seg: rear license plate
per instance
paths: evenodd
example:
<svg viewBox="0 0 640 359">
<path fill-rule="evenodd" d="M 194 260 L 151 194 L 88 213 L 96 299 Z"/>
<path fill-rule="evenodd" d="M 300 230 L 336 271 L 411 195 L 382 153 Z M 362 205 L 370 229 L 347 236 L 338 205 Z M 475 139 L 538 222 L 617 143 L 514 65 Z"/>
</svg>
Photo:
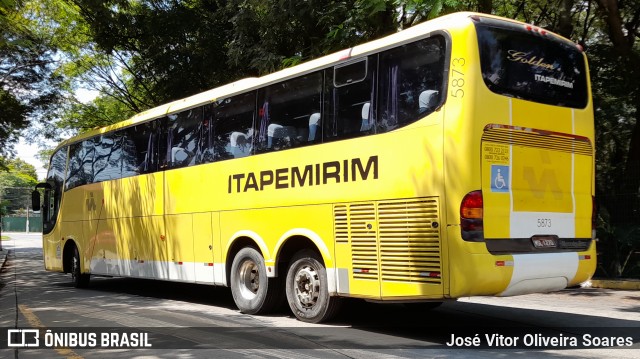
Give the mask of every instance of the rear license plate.
<svg viewBox="0 0 640 359">
<path fill-rule="evenodd" d="M 531 239 L 533 244 L 536 248 L 556 248 L 557 246 L 557 239 L 554 237 L 535 237 Z"/>
</svg>

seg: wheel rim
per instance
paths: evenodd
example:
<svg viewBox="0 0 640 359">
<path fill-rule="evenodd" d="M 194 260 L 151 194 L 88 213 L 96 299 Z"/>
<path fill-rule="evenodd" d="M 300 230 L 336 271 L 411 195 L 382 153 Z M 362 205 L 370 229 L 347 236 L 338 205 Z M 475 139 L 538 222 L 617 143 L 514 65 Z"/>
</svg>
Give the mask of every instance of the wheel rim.
<svg viewBox="0 0 640 359">
<path fill-rule="evenodd" d="M 294 289 L 296 298 L 302 307 L 307 309 L 312 307 L 317 303 L 321 285 L 317 271 L 309 265 L 303 265 L 297 272 L 294 278 Z"/>
<path fill-rule="evenodd" d="M 239 282 L 240 292 L 242 296 L 247 299 L 253 299 L 257 294 L 260 287 L 260 277 L 258 267 L 255 262 L 249 260 L 245 260 L 242 264 L 239 269 Z"/>
</svg>

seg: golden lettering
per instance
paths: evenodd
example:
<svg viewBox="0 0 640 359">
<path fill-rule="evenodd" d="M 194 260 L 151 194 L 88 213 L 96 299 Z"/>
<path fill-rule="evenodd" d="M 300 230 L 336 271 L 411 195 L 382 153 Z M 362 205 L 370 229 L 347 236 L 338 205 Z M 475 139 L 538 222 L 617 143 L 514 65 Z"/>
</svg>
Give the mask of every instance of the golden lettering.
<svg viewBox="0 0 640 359">
<path fill-rule="evenodd" d="M 531 56 L 530 53 L 527 53 L 514 50 L 509 50 L 508 53 L 507 59 L 511 61 L 526 64 L 535 67 L 540 67 L 549 70 L 554 70 L 556 65 L 544 62 L 544 58 L 539 58 L 536 56 Z"/>
</svg>

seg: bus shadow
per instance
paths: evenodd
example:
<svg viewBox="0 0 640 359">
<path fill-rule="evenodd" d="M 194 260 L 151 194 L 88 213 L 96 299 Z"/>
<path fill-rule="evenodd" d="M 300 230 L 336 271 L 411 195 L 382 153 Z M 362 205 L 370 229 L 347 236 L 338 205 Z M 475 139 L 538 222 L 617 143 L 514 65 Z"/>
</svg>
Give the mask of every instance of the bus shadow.
<svg viewBox="0 0 640 359">
<path fill-rule="evenodd" d="M 578 296 L 583 297 L 595 297 L 593 298 L 602 297 L 608 297 L 612 295 L 611 291 L 605 289 L 591 288 L 571 288 L 558 292 L 560 293 L 567 294 L 571 296 L 578 297 Z"/>
<path fill-rule="evenodd" d="M 525 335 L 533 342 L 535 337 L 551 338 L 576 337 L 580 348 L 585 335 L 593 337 L 615 337 L 630 338 L 636 348 L 640 341 L 640 321 L 605 317 L 586 314 L 565 313 L 549 310 L 514 308 L 495 305 L 452 301 L 443 303 L 440 307 L 430 310 L 419 310 L 399 304 L 380 304 L 353 300 L 348 302 L 341 316 L 331 324 L 338 326 L 344 326 L 356 331 L 361 331 L 362 335 L 352 335 L 352 343 L 332 342 L 326 345 L 344 347 L 351 345 L 380 348 L 390 345 L 421 348 L 437 346 L 444 348 L 453 335 L 457 337 L 472 337 L 480 336 L 483 348 L 496 348 L 487 344 L 487 336 L 516 337 L 520 339 L 518 348 L 524 348 Z M 405 338 L 406 342 L 398 342 L 397 337 Z M 612 347 L 612 345 L 602 345 L 602 347 Z"/>
<path fill-rule="evenodd" d="M 235 309 L 235 305 L 229 288 L 207 285 L 132 278 L 120 278 L 92 277 L 90 283 L 89 290 L 102 292 L 134 295 L 142 297 L 164 299 L 187 302 L 197 304 L 213 305 L 230 309 Z M 61 287 L 73 287 L 73 283 L 69 281 L 55 284 Z"/>
<path fill-rule="evenodd" d="M 419 310 L 415 307 L 398 304 L 382 304 L 347 298 L 339 315 L 332 321 L 323 325 L 309 325 L 286 321 L 294 317 L 286 305 L 258 321 L 242 315 L 231 317 L 209 313 L 201 308 L 196 309 L 204 317 L 197 330 L 209 333 L 213 338 L 220 336 L 229 339 L 229 347 L 245 345 L 246 335 L 250 333 L 252 337 L 261 342 L 270 343 L 270 339 L 277 340 L 268 345 L 272 348 L 292 347 L 293 349 L 328 348 L 361 348 L 365 349 L 412 348 L 432 349 L 445 348 L 453 335 L 460 337 L 481 337 L 484 345 L 486 336 L 499 335 L 523 338 L 527 335 L 539 335 L 545 337 L 572 337 L 581 338 L 585 335 L 631 337 L 636 346 L 640 341 L 640 321 L 584 314 L 566 313 L 555 311 L 551 302 L 549 310 L 514 308 L 497 305 L 450 301 L 433 310 Z M 237 312 L 229 288 L 183 283 L 126 278 L 93 278 L 89 290 L 109 296 L 124 294 L 139 296 L 150 302 L 147 309 L 168 310 L 154 304 L 156 299 L 166 299 L 179 302 L 212 306 Z M 193 309 L 182 308 L 167 309 L 174 313 L 193 314 Z M 53 284 L 60 288 L 72 288 L 72 283 L 63 282 Z M 139 306 L 141 301 L 131 298 L 129 304 Z M 612 309 L 635 312 L 638 308 Z M 290 340 L 289 344 L 278 342 L 279 338 Z M 126 303 L 128 298 L 118 297 L 117 301 Z M 220 324 L 222 317 L 227 324 Z M 304 345 L 299 338 L 305 338 Z"/>
</svg>

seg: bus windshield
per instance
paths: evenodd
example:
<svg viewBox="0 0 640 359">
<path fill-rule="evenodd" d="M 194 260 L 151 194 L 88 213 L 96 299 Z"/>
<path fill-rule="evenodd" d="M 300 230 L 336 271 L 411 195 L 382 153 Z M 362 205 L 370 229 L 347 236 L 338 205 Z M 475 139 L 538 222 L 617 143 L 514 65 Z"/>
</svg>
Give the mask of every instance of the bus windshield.
<svg viewBox="0 0 640 359">
<path fill-rule="evenodd" d="M 486 18 L 481 18 L 476 24 L 483 79 L 490 90 L 496 93 L 546 104 L 583 109 L 587 104 L 586 66 L 583 55 L 575 45 L 550 35 L 543 30 L 533 31 L 527 30 L 528 25 L 514 24 Z"/>
</svg>

